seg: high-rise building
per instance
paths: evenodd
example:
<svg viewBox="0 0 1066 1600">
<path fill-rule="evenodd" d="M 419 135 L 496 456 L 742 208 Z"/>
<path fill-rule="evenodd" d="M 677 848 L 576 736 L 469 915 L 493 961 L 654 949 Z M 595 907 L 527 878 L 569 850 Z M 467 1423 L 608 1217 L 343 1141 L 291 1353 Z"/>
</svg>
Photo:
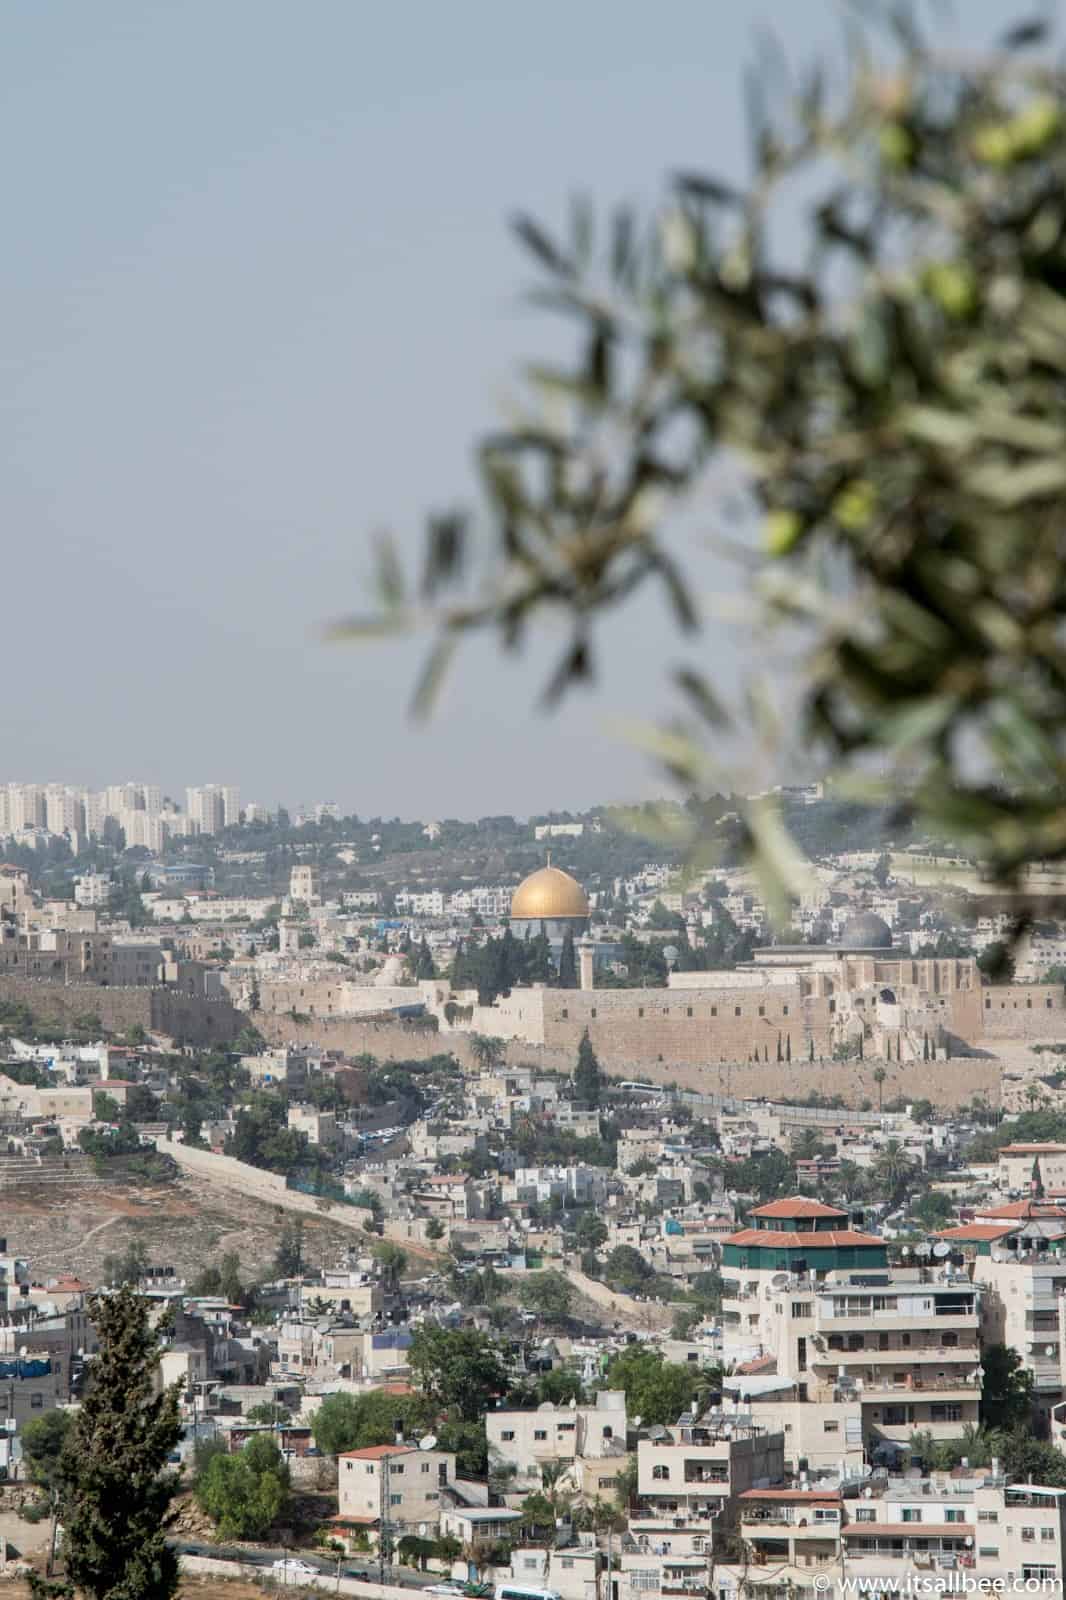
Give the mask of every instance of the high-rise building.
<svg viewBox="0 0 1066 1600">
<path fill-rule="evenodd" d="M 98 837 L 102 836 L 107 813 L 106 806 L 106 792 L 83 790 L 82 797 L 85 830 L 88 835 Z"/>
<path fill-rule="evenodd" d="M 45 791 L 45 825 L 50 833 L 59 835 L 85 831 L 84 806 L 79 792 L 72 788 L 59 784 L 49 784 Z"/>
<path fill-rule="evenodd" d="M 239 826 L 241 819 L 240 796 L 238 786 L 222 786 L 223 815 L 224 825 L 228 827 Z"/>
<path fill-rule="evenodd" d="M 191 787 L 186 790 L 187 813 L 192 820 L 197 823 L 201 832 L 208 834 L 219 833 L 225 824 L 225 814 L 223 790 L 217 785 L 210 784 L 198 787 Z"/>
</svg>

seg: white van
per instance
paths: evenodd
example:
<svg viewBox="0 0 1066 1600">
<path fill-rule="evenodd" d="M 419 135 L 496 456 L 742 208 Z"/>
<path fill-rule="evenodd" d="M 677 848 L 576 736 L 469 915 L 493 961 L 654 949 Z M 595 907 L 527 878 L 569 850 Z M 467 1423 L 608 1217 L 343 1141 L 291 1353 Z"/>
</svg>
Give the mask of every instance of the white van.
<svg viewBox="0 0 1066 1600">
<path fill-rule="evenodd" d="M 513 1582 L 506 1582 L 495 1585 L 494 1600 L 561 1600 L 559 1593 L 550 1589 L 528 1586 Z"/>
</svg>

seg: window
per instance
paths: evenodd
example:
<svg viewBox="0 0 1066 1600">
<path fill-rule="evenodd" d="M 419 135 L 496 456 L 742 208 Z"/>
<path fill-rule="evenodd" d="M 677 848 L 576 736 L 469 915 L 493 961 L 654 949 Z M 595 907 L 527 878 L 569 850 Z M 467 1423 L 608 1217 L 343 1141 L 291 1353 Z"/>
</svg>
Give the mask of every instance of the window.
<svg viewBox="0 0 1066 1600">
<path fill-rule="evenodd" d="M 43 1409 L 43 1393 L 36 1392 L 31 1394 L 31 1409 Z"/>
<path fill-rule="evenodd" d="M 403 1464 L 390 1464 L 390 1475 L 393 1476 L 402 1475 L 405 1469 Z"/>
<path fill-rule="evenodd" d="M 597 1016 L 597 1008 L 592 1006 L 590 1015 L 594 1020 Z"/>
<path fill-rule="evenodd" d="M 1023 1542 L 1035 1542 L 1035 1528 L 1031 1527 L 1022 1527 L 1021 1532 L 1021 1538 Z"/>
<path fill-rule="evenodd" d="M 571 1570 L 574 1566 L 574 1557 L 561 1557 L 561 1567 L 564 1569 Z"/>
<path fill-rule="evenodd" d="M 987 1523 L 998 1523 L 998 1511 L 982 1509 L 978 1511 L 978 1522 Z"/>
<path fill-rule="evenodd" d="M 798 1302 L 792 1304 L 791 1312 L 793 1319 L 809 1319 L 812 1314 L 812 1307 L 810 1302 Z"/>
<path fill-rule="evenodd" d="M 785 1017 L 789 1015 L 789 1006 L 787 1003 L 782 1006 L 782 1013 Z"/>
<path fill-rule="evenodd" d="M 547 1437 L 547 1430 L 534 1430 L 534 1441 L 546 1441 Z"/>
<path fill-rule="evenodd" d="M 1035 1564 L 1024 1563 L 1022 1569 L 1022 1579 L 1046 1583 L 1053 1583 L 1057 1577 L 1057 1570 L 1053 1565 Z"/>
<path fill-rule="evenodd" d="M 742 1015 L 742 1010 L 740 1006 L 736 1006 L 734 1009 L 734 1015 L 738 1017 Z"/>
<path fill-rule="evenodd" d="M 507 1442 L 511 1442 L 514 1440 L 515 1436 L 514 1430 L 505 1430 L 501 1432 L 501 1441 Z"/>
<path fill-rule="evenodd" d="M 403 1498 L 402 1494 L 390 1494 L 390 1505 L 397 1506 L 402 1504 Z"/>
<path fill-rule="evenodd" d="M 998 1547 L 986 1546 L 979 1546 L 979 1556 L 986 1557 L 997 1559 L 999 1555 L 999 1551 Z"/>
<path fill-rule="evenodd" d="M 922 1509 L 914 1507 L 904 1507 L 901 1514 L 901 1521 L 904 1523 L 921 1523 L 922 1519 Z"/>
<path fill-rule="evenodd" d="M 765 1005 L 758 1005 L 758 1017 L 765 1017 Z"/>
<path fill-rule="evenodd" d="M 945 1511 L 945 1523 L 961 1523 L 965 1521 L 964 1512 L 958 1508 L 947 1508 Z"/>
<path fill-rule="evenodd" d="M 427 1502 L 439 1501 L 439 1493 L 436 1491 L 427 1491 L 425 1498 Z"/>
<path fill-rule="evenodd" d="M 690 1018 L 693 1016 L 693 1008 L 690 1006 L 686 1008 L 686 1016 Z"/>
<path fill-rule="evenodd" d="M 373 1475 L 375 1474 L 375 1466 L 371 1463 L 366 1463 L 364 1469 L 366 1474 Z"/>
<path fill-rule="evenodd" d="M 599 1490 L 612 1490 L 616 1488 L 618 1483 L 618 1478 L 599 1478 L 597 1481 L 597 1486 Z"/>
<path fill-rule="evenodd" d="M 1050 1526 L 1043 1526 L 1040 1531 L 1042 1542 L 1054 1542 L 1056 1535 L 1056 1529 Z"/>
<path fill-rule="evenodd" d="M 930 1420 L 940 1422 L 952 1422 L 961 1420 L 962 1412 L 961 1406 L 956 1403 L 948 1403 L 944 1404 L 933 1404 L 930 1408 Z"/>
<path fill-rule="evenodd" d="M 636 1592 L 657 1591 L 660 1586 L 660 1574 L 658 1568 L 648 1570 L 634 1570 L 629 1573 L 629 1586 L 632 1591 Z"/>
<path fill-rule="evenodd" d="M 835 1420 L 831 1421 L 826 1420 L 823 1424 L 823 1430 L 825 1434 L 839 1433 L 839 1422 Z"/>
<path fill-rule="evenodd" d="M 614 1438 L 614 1431 L 612 1425 L 605 1425 L 602 1430 L 602 1438 L 606 1440 Z"/>
<path fill-rule="evenodd" d="M 653 1467 L 652 1478 L 656 1481 L 668 1481 L 670 1476 L 670 1470 L 668 1465 L 656 1465 Z"/>
<path fill-rule="evenodd" d="M 856 1522 L 874 1522 L 876 1519 L 876 1513 L 873 1508 L 857 1507 L 854 1512 L 854 1518 Z"/>
<path fill-rule="evenodd" d="M 718 1013 L 717 1005 L 711 1005 L 711 1016 L 716 1017 Z"/>
<path fill-rule="evenodd" d="M 643 1018 L 645 1014 L 645 1011 L 644 1007 L 638 1007 L 638 1018 Z"/>
<path fill-rule="evenodd" d="M 421 1474 L 428 1474 L 431 1470 L 431 1463 L 427 1462 L 423 1462 L 421 1465 Z"/>
</svg>

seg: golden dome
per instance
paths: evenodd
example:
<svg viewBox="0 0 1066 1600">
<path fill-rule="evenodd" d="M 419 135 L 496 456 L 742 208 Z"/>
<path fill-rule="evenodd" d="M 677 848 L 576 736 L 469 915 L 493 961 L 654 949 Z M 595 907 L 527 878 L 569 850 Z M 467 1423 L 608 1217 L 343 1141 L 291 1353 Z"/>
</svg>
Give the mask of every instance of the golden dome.
<svg viewBox="0 0 1066 1600">
<path fill-rule="evenodd" d="M 511 919 L 541 919 L 548 920 L 562 918 L 585 919 L 589 914 L 589 904 L 582 886 L 566 872 L 551 866 L 546 866 L 530 874 L 515 890 L 511 904 Z"/>
</svg>

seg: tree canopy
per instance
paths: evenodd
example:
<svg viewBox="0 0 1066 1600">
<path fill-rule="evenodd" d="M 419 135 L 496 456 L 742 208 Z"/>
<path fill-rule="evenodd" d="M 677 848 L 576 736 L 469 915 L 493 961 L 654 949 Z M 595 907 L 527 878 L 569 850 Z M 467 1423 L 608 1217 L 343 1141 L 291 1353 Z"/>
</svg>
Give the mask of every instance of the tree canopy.
<svg viewBox="0 0 1066 1600">
<path fill-rule="evenodd" d="M 562 230 L 520 216 L 515 226 L 539 273 L 538 302 L 569 319 L 572 355 L 526 365 L 515 422 L 483 438 L 478 452 L 491 570 L 471 558 L 473 516 L 430 516 L 422 580 L 408 582 L 398 549 L 382 545 L 378 615 L 337 624 L 340 635 L 420 626 L 429 606 L 438 632 L 415 699 L 426 710 L 458 640 L 488 629 L 510 650 L 561 612 L 570 624 L 546 690 L 551 701 L 597 671 L 597 622 L 641 590 L 657 585 L 694 651 L 664 661 L 681 699 L 682 716 L 649 742 L 669 772 L 692 788 L 716 784 L 723 733 L 740 723 L 780 757 L 829 766 L 854 797 L 883 800 L 977 853 L 1004 882 L 1029 861 L 1066 855 L 1066 569 L 1059 554 L 1066 499 L 1066 117 L 1066 74 L 1039 23 L 1008 28 L 995 57 L 940 50 L 923 36 L 910 9 L 892 8 L 893 34 L 849 29 L 847 73 L 761 63 L 748 94 L 753 175 L 741 182 L 699 170 L 699 149 L 648 219 L 623 206 L 599 218 L 582 203 Z M 769 660 L 731 710 L 699 655 L 708 629 L 694 547 L 679 554 L 670 519 L 683 497 L 728 480 L 720 517 L 733 536 L 738 463 L 749 510 L 732 541 L 746 540 L 751 623 Z M 779 909 L 801 874 L 769 802 L 741 801 L 744 843 Z M 787 716 L 776 714 L 774 687 L 787 679 Z"/>
</svg>

